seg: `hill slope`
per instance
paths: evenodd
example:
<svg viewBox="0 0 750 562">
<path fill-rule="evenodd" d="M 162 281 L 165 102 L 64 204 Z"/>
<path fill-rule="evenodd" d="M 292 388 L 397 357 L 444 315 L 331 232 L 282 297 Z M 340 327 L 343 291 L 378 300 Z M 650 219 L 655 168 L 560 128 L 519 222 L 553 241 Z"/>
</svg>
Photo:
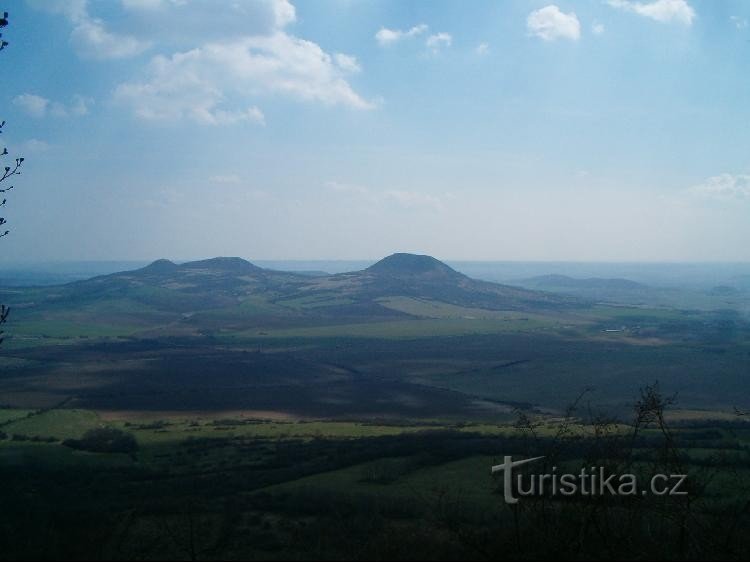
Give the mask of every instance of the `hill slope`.
<svg viewBox="0 0 750 562">
<path fill-rule="evenodd" d="M 303 289 L 312 293 L 334 289 L 338 294 L 359 302 L 372 302 L 385 297 L 409 297 L 475 308 L 485 308 L 491 310 L 524 310 L 565 307 L 573 304 L 574 300 L 568 297 L 472 279 L 460 273 L 433 257 L 399 253 L 387 257 L 362 271 L 340 274 L 325 278 Z"/>
<path fill-rule="evenodd" d="M 395 253 L 381 260 L 369 267 L 365 271 L 372 274 L 386 277 L 409 278 L 424 278 L 447 280 L 457 280 L 466 277 L 432 256 L 403 253 Z"/>
</svg>

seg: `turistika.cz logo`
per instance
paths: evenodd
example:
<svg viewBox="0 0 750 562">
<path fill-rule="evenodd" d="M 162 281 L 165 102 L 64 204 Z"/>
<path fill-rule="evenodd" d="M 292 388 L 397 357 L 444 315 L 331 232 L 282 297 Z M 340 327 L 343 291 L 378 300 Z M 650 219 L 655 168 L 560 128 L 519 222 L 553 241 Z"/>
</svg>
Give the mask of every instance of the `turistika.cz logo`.
<svg viewBox="0 0 750 562">
<path fill-rule="evenodd" d="M 514 492 L 521 496 L 540 496 L 544 495 L 581 496 L 609 495 L 616 496 L 654 495 L 659 496 L 676 496 L 687 495 L 684 485 L 686 478 L 685 474 L 656 474 L 651 477 L 648 486 L 642 487 L 638 485 L 638 476 L 634 474 L 606 474 L 605 467 L 584 467 L 578 474 L 557 472 L 557 467 L 553 466 L 551 471 L 543 474 L 528 474 L 525 479 L 523 474 L 517 472 L 515 483 L 513 479 L 513 469 L 543 459 L 543 456 L 514 461 L 511 456 L 505 455 L 503 463 L 492 467 L 492 474 L 503 472 L 504 499 L 507 504 L 515 504 L 519 501 Z"/>
</svg>

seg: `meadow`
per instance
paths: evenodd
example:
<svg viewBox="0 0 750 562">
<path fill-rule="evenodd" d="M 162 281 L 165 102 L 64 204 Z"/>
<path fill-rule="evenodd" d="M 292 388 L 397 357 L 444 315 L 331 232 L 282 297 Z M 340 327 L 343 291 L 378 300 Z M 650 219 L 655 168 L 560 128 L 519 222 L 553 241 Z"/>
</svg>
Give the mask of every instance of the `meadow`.
<svg viewBox="0 0 750 562">
<path fill-rule="evenodd" d="M 0 519 L 3 558 L 207 558 L 244 559 L 421 557 L 426 552 L 435 559 L 516 557 L 521 552 L 548 556 L 561 541 L 533 544 L 537 502 L 524 505 L 522 540 L 509 531 L 519 513 L 503 503 L 501 484 L 489 471 L 505 455 L 556 454 L 561 465 L 578 466 L 601 441 L 586 418 L 536 415 L 531 425 L 511 422 L 491 424 L 442 420 L 354 421 L 261 419 L 238 413 L 173 413 L 141 417 L 133 412 L 103 414 L 81 409 L 4 410 L 0 445 L 0 472 L 5 483 L 4 506 Z M 695 514 L 702 524 L 715 524 L 717 506 L 727 521 L 744 525 L 741 511 L 736 521 L 724 514 L 747 499 L 750 426 L 737 416 L 721 421 L 680 418 L 672 430 L 680 445 L 681 460 L 695 482 L 711 482 L 693 497 Z M 77 449 L 68 443 L 105 426 L 133 435 L 138 448 L 129 452 L 95 452 Z M 658 427 L 646 428 L 632 455 L 646 471 L 661 440 Z M 597 506 L 601 518 L 620 517 L 637 509 L 631 505 Z M 548 524 L 563 533 L 565 525 L 555 519 L 574 506 L 552 503 Z M 638 516 L 656 520 L 664 503 L 637 507 Z M 603 547 L 565 543 L 570 553 L 580 556 Z M 733 536 L 724 554 L 740 556 L 743 535 Z M 608 438 L 628 433 L 628 424 L 614 427 Z M 704 477 L 708 465 L 714 471 L 711 480 Z M 654 554 L 653 544 L 643 544 L 645 551 Z M 574 509 L 592 509 L 585 502 Z"/>
</svg>

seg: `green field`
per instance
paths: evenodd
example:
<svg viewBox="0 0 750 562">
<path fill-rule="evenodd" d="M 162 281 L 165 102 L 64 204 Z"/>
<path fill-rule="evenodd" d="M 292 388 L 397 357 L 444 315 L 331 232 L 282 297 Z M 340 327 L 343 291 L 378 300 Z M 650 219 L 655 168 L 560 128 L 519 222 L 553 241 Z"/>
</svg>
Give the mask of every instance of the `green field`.
<svg viewBox="0 0 750 562">
<path fill-rule="evenodd" d="M 540 415 L 534 421 L 536 438 L 511 424 L 457 424 L 446 421 L 385 423 L 318 421 L 278 421 L 256 418 L 174 414 L 139 418 L 135 413 L 102 415 L 92 411 L 58 409 L 46 411 L 5 410 L 5 439 L 0 439 L 0 471 L 11 492 L 6 494 L 0 529 L 15 536 L 4 552 L 12 556 L 26 536 L 46 527 L 55 539 L 50 552 L 73 557 L 102 556 L 106 558 L 184 556 L 186 546 L 194 540 L 205 556 L 281 558 L 297 556 L 311 533 L 319 538 L 313 557 L 350 557 L 348 542 L 334 539 L 333 528 L 345 532 L 372 556 L 373 543 L 362 543 L 362 531 L 379 541 L 399 539 L 388 548 L 402 556 L 428 552 L 470 557 L 473 534 L 494 531 L 501 543 L 486 548 L 514 548 L 512 535 L 502 530 L 512 521 L 513 511 L 503 503 L 498 482 L 488 470 L 506 454 L 527 455 L 526 447 L 553 447 L 565 427 L 563 465 L 574 467 L 596 435 L 585 423 Z M 691 478 L 702 479 L 706 461 L 721 467 L 710 488 L 694 498 L 695 503 L 734 505 L 750 491 L 735 487 L 750 477 L 746 464 L 750 441 L 750 430 L 742 420 L 718 427 L 693 416 L 692 422 L 674 429 L 688 461 Z M 81 451 L 62 443 L 82 436 L 87 429 L 113 427 L 135 436 L 138 450 L 128 454 Z M 573 516 L 558 520 L 571 506 L 548 506 L 549 525 L 565 527 Z M 659 439 L 660 432 L 647 428 L 642 439 Z M 80 542 L 76 528 L 86 527 L 89 539 Z M 524 515 L 523 526 L 533 522 L 533 510 Z M 635 454 L 651 454 L 647 441 Z M 650 506 L 640 517 L 652 518 Z M 624 424 L 614 434 L 628 434 Z M 455 525 L 460 534 L 444 533 Z M 540 540 L 527 536 L 528 547 Z M 28 517 L 9 516 L 27 510 Z M 534 551 L 546 551 L 539 542 Z M 56 505 L 54 514 L 44 506 Z M 643 471 L 651 464 L 639 462 Z M 603 512 L 600 517 L 618 517 Z"/>
</svg>

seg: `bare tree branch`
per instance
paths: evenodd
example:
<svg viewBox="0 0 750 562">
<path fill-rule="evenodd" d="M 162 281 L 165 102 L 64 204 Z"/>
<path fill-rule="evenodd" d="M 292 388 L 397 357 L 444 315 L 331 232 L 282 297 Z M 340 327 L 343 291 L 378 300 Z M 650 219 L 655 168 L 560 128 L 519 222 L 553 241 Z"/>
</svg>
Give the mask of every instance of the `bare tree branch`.
<svg viewBox="0 0 750 562">
<path fill-rule="evenodd" d="M 10 178 L 21 174 L 20 169 L 24 161 L 24 157 L 16 157 L 13 165 L 7 165 L 3 167 L 2 175 L 0 177 L 0 183 L 4 182 Z M 11 309 L 5 305 L 0 305 L 0 326 L 6 323 Z M 4 12 L 2 18 L 0 18 L 0 28 L 5 28 L 8 24 L 8 13 Z M 0 32 L 0 52 L 8 45 L 8 42 L 2 39 L 2 35 Z M 6 193 L 13 189 L 13 184 L 12 186 L 0 188 L 0 193 Z M 8 150 L 4 147 L 0 156 L 5 158 L 9 154 Z M 0 227 L 8 223 L 5 217 L 0 217 Z M 0 239 L 9 234 L 9 230 L 0 231 Z M 4 120 L 0 123 L 0 134 L 6 123 Z M 4 207 L 7 203 L 7 199 L 3 198 L 0 207 Z M 0 330 L 0 345 L 3 341 L 3 330 Z"/>
</svg>

